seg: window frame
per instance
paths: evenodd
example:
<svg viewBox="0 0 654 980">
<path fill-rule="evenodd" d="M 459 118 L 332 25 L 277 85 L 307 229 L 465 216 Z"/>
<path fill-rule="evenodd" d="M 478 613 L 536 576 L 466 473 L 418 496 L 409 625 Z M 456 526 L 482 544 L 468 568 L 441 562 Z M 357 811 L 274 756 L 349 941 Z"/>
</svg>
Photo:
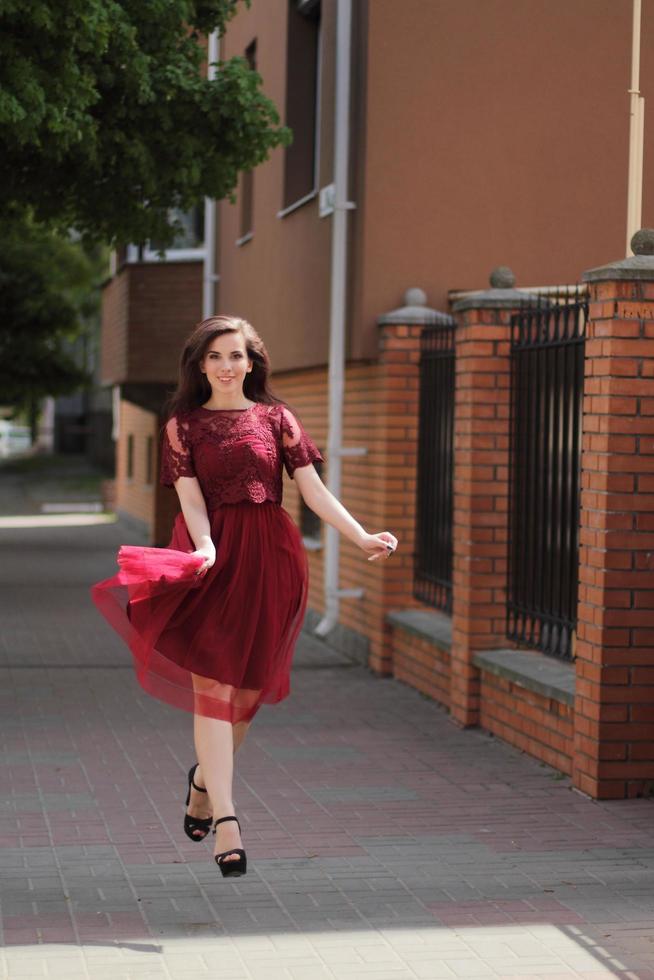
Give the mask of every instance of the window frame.
<svg viewBox="0 0 654 980">
<path fill-rule="evenodd" d="M 146 463 L 145 484 L 148 488 L 154 486 L 155 462 L 155 437 L 151 434 L 146 436 L 146 444 L 145 459 Z"/>
<path fill-rule="evenodd" d="M 239 220 L 240 234 L 234 243 L 238 246 L 244 245 L 254 237 L 254 168 L 241 171 L 239 202 Z M 244 57 L 251 71 L 257 71 L 258 40 L 255 35 L 245 49 Z M 245 217 L 249 218 L 249 227 L 245 227 Z"/>
<path fill-rule="evenodd" d="M 126 466 L 125 470 L 126 478 L 126 482 L 133 482 L 134 478 L 134 461 L 134 451 L 135 437 L 133 433 L 128 433 L 126 441 Z"/>
<path fill-rule="evenodd" d="M 319 194 L 320 178 L 321 136 L 322 118 L 323 54 L 323 22 L 321 8 L 318 20 L 316 47 L 316 77 L 314 119 L 314 152 L 313 185 L 312 189 L 292 202 L 282 207 L 275 215 L 279 220 L 284 218 L 316 198 Z M 296 7 L 299 13 L 304 16 L 309 16 L 314 8 L 322 5 L 320 0 L 306 0 L 304 4 L 296 1 Z M 283 195 L 285 188 L 284 182 L 281 189 Z M 285 84 L 288 84 L 288 72 Z M 284 181 L 287 175 L 284 169 Z"/>
</svg>

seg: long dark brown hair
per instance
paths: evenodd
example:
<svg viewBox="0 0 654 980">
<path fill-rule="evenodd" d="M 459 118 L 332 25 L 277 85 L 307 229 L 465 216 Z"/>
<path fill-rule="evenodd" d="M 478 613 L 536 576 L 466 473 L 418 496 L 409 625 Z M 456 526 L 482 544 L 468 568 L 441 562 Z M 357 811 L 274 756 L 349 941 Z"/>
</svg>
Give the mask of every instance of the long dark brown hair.
<svg viewBox="0 0 654 980">
<path fill-rule="evenodd" d="M 227 333 L 242 333 L 248 357 L 252 363 L 252 370 L 245 377 L 243 387 L 244 395 L 253 401 L 268 404 L 285 404 L 269 390 L 270 361 L 263 341 L 249 322 L 242 318 L 229 315 L 216 315 L 207 318 L 198 323 L 184 345 L 180 359 L 178 386 L 166 405 L 165 418 L 193 410 L 206 402 L 212 394 L 211 386 L 205 375 L 199 368 L 208 348 L 215 338 Z"/>
</svg>

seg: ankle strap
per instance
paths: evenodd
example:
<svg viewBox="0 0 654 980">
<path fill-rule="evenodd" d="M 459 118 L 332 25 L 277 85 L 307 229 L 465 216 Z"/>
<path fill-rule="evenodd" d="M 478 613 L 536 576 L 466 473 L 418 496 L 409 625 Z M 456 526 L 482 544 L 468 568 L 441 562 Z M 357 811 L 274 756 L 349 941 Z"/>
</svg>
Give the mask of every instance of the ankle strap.
<svg viewBox="0 0 654 980">
<path fill-rule="evenodd" d="M 193 788 L 200 792 L 207 793 L 206 787 L 201 787 L 197 786 L 194 780 L 194 776 L 196 771 L 199 766 L 199 763 L 197 763 L 191 768 L 190 778 L 191 784 Z"/>
<path fill-rule="evenodd" d="M 233 815 L 229 815 L 231 816 L 226 816 L 215 820 L 214 825 L 214 830 L 221 823 L 227 821 L 236 821 L 238 825 L 240 831 L 240 824 L 237 817 Z"/>
</svg>

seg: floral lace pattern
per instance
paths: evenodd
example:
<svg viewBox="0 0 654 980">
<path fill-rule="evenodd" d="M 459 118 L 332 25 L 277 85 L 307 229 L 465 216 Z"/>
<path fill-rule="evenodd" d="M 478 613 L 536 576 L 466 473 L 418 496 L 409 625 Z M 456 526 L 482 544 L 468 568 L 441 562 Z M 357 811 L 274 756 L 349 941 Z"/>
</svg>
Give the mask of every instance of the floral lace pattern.
<svg viewBox="0 0 654 980">
<path fill-rule="evenodd" d="M 246 410 L 208 410 L 200 407 L 184 415 L 171 418 L 166 425 L 162 449 L 161 484 L 171 487 L 179 477 L 197 477 L 209 510 L 213 510 L 221 505 L 248 500 L 259 504 L 267 500 L 280 504 L 282 500 L 282 470 L 284 466 L 291 477 L 296 469 L 323 458 L 313 442 L 290 411 L 284 405 L 267 405 L 258 403 Z"/>
</svg>

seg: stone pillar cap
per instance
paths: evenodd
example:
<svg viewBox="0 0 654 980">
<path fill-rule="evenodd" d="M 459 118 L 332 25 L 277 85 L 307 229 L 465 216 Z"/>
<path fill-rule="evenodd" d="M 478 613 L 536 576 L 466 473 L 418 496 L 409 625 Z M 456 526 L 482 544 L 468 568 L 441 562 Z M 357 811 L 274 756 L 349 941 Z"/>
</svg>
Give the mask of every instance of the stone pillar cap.
<svg viewBox="0 0 654 980">
<path fill-rule="evenodd" d="M 508 266 L 499 266 L 491 271 L 489 278 L 490 289 L 473 292 L 454 303 L 453 308 L 454 313 L 472 309 L 482 308 L 489 309 L 516 309 L 527 303 L 538 303 L 537 297 L 515 288 L 515 275 Z"/>
<path fill-rule="evenodd" d="M 630 244 L 634 255 L 612 263 L 585 271 L 581 277 L 582 281 L 589 282 L 612 280 L 654 280 L 654 229 L 641 229 L 633 235 Z"/>
<path fill-rule="evenodd" d="M 417 287 L 413 287 L 406 290 L 404 297 L 404 305 L 379 316 L 377 321 L 379 326 L 388 325 L 419 325 L 448 324 L 452 321 L 448 314 L 436 310 L 427 306 L 427 295 L 423 290 Z"/>
</svg>

